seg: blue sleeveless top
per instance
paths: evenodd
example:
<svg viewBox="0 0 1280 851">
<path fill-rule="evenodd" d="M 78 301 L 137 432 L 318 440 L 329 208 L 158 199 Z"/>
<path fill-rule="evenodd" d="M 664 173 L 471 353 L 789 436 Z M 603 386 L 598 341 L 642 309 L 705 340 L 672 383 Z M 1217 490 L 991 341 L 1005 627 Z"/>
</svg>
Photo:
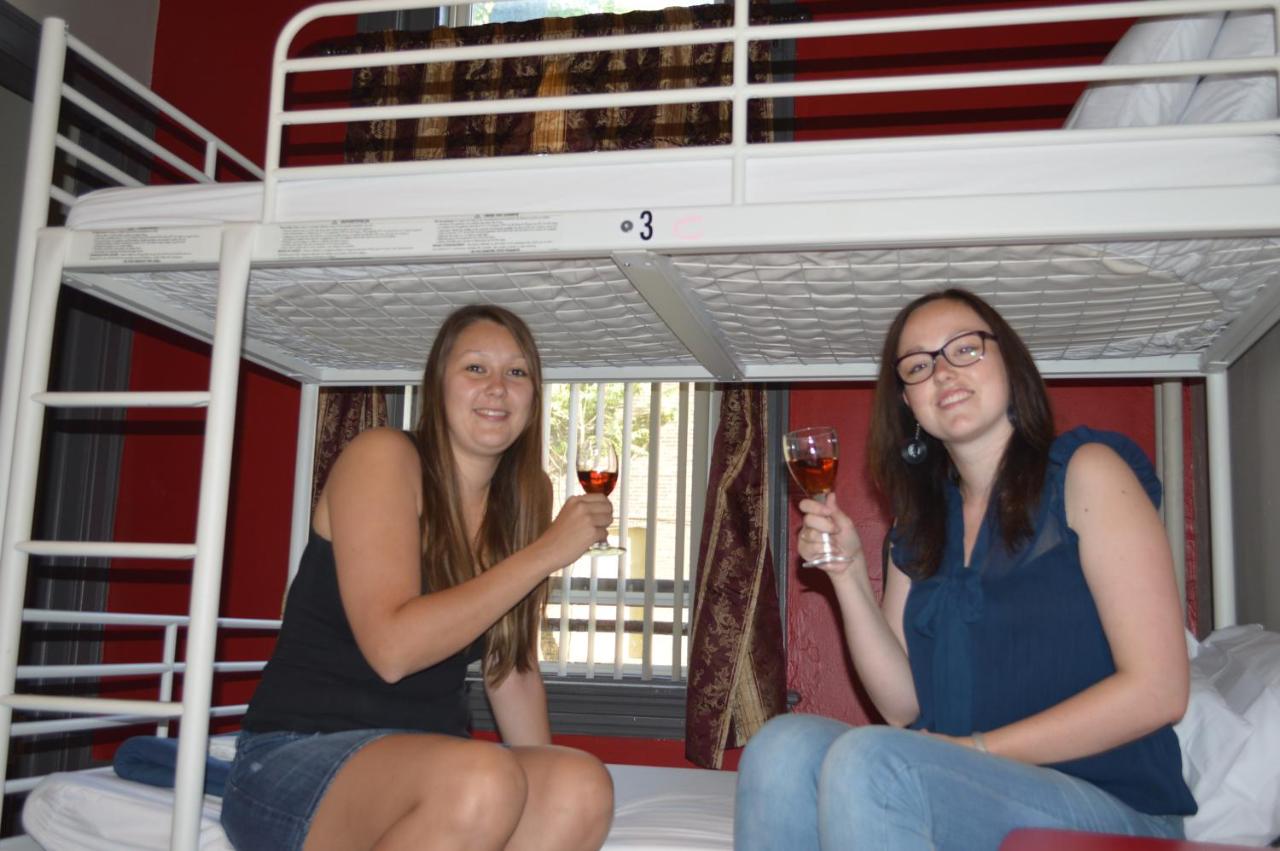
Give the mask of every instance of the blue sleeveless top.
<svg viewBox="0 0 1280 851">
<path fill-rule="evenodd" d="M 990 511 L 979 530 L 968 569 L 964 566 L 962 502 L 957 486 L 948 489 L 946 546 L 938 572 L 928 579 L 912 582 L 904 613 L 904 629 L 920 713 L 913 727 L 958 736 L 999 728 L 1053 706 L 1114 673 L 1114 661 L 1080 563 L 1077 535 L 1067 525 L 1064 491 L 1067 464 L 1078 446 L 1096 441 L 1110 447 L 1128 463 L 1157 507 L 1162 488 L 1146 455 L 1125 436 L 1081 427 L 1060 435 L 1051 447 L 1045 481 L 1030 540 L 1015 553 L 1007 552 Z M 1196 804 L 1182 777 L 1180 747 L 1171 726 L 1167 725 L 1141 738 L 1099 754 L 1048 766 L 1093 783 L 1135 809 L 1148 814 L 1185 815 L 1196 812 Z M 906 545 L 895 535 L 892 541 L 895 564 L 906 563 Z"/>
</svg>

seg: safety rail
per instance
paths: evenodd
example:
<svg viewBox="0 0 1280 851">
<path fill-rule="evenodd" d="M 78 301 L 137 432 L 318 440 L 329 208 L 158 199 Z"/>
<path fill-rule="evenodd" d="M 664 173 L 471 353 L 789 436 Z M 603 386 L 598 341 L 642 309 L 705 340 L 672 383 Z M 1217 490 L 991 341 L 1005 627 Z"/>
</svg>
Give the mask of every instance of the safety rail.
<svg viewBox="0 0 1280 851">
<path fill-rule="evenodd" d="M 155 727 L 156 735 L 165 736 L 169 731 L 168 719 L 176 714 L 173 708 L 174 675 L 185 673 L 186 664 L 177 661 L 178 631 L 191 623 L 188 616 L 127 613 L 28 609 L 23 612 L 23 623 L 65 624 L 70 625 L 159 627 L 163 629 L 163 660 L 158 663 L 54 665 L 26 665 L 17 667 L 17 680 L 114 676 L 160 675 L 157 700 L 152 702 L 105 702 L 98 699 L 32 695 L 14 708 L 66 712 L 101 712 L 126 707 L 137 710 L 129 713 L 100 714 L 95 717 L 76 717 L 34 720 L 14 723 L 11 730 L 12 737 L 32 736 L 138 726 L 158 717 L 162 719 Z M 255 632 L 279 630 L 280 620 L 221 617 L 216 620 L 219 629 Z M 215 673 L 255 672 L 265 665 L 264 661 L 214 662 Z M 5 781 L 4 794 L 30 791 L 43 776 L 38 775 Z M 210 706 L 210 718 L 235 717 L 248 709 L 246 704 Z"/>
<path fill-rule="evenodd" d="M 290 167 L 281 165 L 284 130 L 289 126 L 581 109 L 595 109 L 730 101 L 732 105 L 731 139 L 727 145 L 662 149 L 516 155 L 485 160 L 485 169 L 566 167 L 613 160 L 678 162 L 702 159 L 732 159 L 733 204 L 743 205 L 748 158 L 795 155 L 797 146 L 828 152 L 935 150 L 974 146 L 976 137 L 984 147 L 1120 141 L 1280 134 L 1280 120 L 1158 127 L 1021 131 L 866 139 L 754 143 L 747 140 L 747 102 L 751 100 L 1170 78 L 1226 74 L 1273 73 L 1280 77 L 1280 56 L 1124 65 L 1071 66 L 932 74 L 914 74 L 783 82 L 752 82 L 748 76 L 748 44 L 757 42 L 1035 25 L 1265 9 L 1275 10 L 1280 21 L 1280 3 L 1264 0 L 1157 0 L 779 24 L 749 24 L 749 0 L 735 0 L 732 26 L 673 32 L 601 36 L 334 56 L 290 58 L 295 39 L 307 25 L 321 19 L 387 11 L 468 5 L 469 0 L 409 3 L 402 0 L 349 0 L 314 5 L 292 18 L 277 40 L 273 63 L 266 149 L 262 222 L 275 222 L 278 183 L 340 175 L 418 173 L 476 168 L 464 159 Z M 686 45 L 731 43 L 734 47 L 731 85 L 687 88 L 327 109 L 288 108 L 284 102 L 290 75 L 339 70 Z"/>
<path fill-rule="evenodd" d="M 104 117 L 105 111 L 86 106 L 90 101 L 80 93 L 64 84 L 61 91 L 69 101 L 79 106 L 146 152 L 171 165 L 198 182 L 216 182 L 217 165 L 224 156 L 255 177 L 261 178 L 264 172 L 261 168 L 165 99 L 159 96 L 77 38 L 66 33 L 66 46 L 93 67 L 165 118 L 174 122 L 202 142 L 204 150 L 202 169 L 196 172 L 167 149 L 117 121 Z"/>
<path fill-rule="evenodd" d="M 181 715 L 181 704 L 172 702 L 176 676 L 184 675 L 187 665 L 177 659 L 179 630 L 190 625 L 190 617 L 179 615 L 27 609 L 21 614 L 24 623 L 155 628 L 163 629 L 162 661 L 137 663 L 90 663 L 16 666 L 17 681 L 49 679 L 72 680 L 88 678 L 158 676 L 156 701 L 122 700 L 49 694 L 12 694 L 0 698 L 0 703 L 15 710 L 50 713 L 92 713 L 94 717 L 45 718 L 13 723 L 10 733 L 15 738 L 136 726 L 160 719 L 153 730 L 157 736 L 169 734 L 169 720 Z M 279 630 L 280 620 L 218 617 L 218 629 L 250 632 Z M 213 662 L 213 673 L 253 673 L 261 670 L 266 664 L 263 660 Z M 5 795 L 28 791 L 46 775 L 38 775 L 6 780 L 2 789 Z M 247 704 L 211 706 L 210 717 L 233 717 L 245 712 Z"/>
</svg>

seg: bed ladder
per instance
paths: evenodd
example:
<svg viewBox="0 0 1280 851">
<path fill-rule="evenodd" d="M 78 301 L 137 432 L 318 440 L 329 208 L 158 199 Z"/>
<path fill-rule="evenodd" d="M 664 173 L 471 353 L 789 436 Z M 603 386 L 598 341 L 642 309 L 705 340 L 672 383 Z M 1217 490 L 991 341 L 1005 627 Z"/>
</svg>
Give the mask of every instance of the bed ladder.
<svg viewBox="0 0 1280 851">
<path fill-rule="evenodd" d="M 4 780 L 14 710 L 132 715 L 144 718 L 181 719 L 174 812 L 170 846 L 174 851 L 197 848 L 198 843 L 227 507 L 242 338 L 250 263 L 257 226 L 242 223 L 223 228 L 209 387 L 207 391 L 72 393 L 47 390 L 55 317 L 63 269 L 74 234 L 61 228 L 43 229 L 37 239 L 32 278 L 15 284 L 28 287 L 29 303 L 20 387 L 4 387 L 4 394 L 18 393 L 13 453 L 0 554 L 0 787 Z M 193 559 L 185 669 L 181 702 L 54 696 L 16 693 L 16 674 L 28 561 L 32 555 Z M 30 540 L 45 412 L 50 407 L 73 408 L 97 407 L 146 408 L 207 407 L 195 543 L 156 543 L 50 541 Z"/>
</svg>

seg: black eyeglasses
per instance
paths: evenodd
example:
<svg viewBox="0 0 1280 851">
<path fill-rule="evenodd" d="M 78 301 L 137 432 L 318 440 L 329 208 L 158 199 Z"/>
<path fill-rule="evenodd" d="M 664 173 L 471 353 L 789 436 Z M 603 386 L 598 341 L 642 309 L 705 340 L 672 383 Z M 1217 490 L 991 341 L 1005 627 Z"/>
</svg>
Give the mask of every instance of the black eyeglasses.
<svg viewBox="0 0 1280 851">
<path fill-rule="evenodd" d="M 954 367 L 961 368 L 971 366 L 984 358 L 986 340 L 997 340 L 996 335 L 981 330 L 961 333 L 945 342 L 942 347 L 932 351 L 911 352 L 897 359 L 894 364 L 896 373 L 904 385 L 912 385 L 926 381 L 933 374 L 937 357 L 941 355 Z"/>
</svg>

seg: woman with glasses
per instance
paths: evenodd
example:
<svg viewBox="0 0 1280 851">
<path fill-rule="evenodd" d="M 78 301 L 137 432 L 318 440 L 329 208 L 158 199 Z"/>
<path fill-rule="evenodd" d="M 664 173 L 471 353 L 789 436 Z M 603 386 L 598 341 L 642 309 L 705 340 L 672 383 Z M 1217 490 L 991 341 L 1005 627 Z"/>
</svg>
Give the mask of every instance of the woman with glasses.
<svg viewBox="0 0 1280 851">
<path fill-rule="evenodd" d="M 749 742 L 740 765 L 735 834 L 736 849 L 956 849 L 962 851 L 996 849 L 1010 829 L 1032 827 L 1166 837 L 1182 836 L 1182 819 L 1197 807 L 1182 777 L 1180 748 L 1171 726 L 1185 712 L 1189 678 L 1180 606 L 1169 548 L 1157 511 L 1159 484 L 1146 456 L 1128 438 L 1081 428 L 1056 437 L 1044 384 L 1024 343 L 993 308 L 965 290 L 947 290 L 914 300 L 893 321 L 882 352 L 869 441 L 870 469 L 895 518 L 887 549 L 883 601 L 875 600 L 859 535 L 835 495 L 799 503 L 805 518 L 797 549 L 806 560 L 817 553 L 822 533 L 830 534 L 849 561 L 824 565 L 835 589 L 850 654 L 865 690 L 889 725 L 851 726 L 816 716 L 788 715 L 772 720 Z"/>
</svg>

